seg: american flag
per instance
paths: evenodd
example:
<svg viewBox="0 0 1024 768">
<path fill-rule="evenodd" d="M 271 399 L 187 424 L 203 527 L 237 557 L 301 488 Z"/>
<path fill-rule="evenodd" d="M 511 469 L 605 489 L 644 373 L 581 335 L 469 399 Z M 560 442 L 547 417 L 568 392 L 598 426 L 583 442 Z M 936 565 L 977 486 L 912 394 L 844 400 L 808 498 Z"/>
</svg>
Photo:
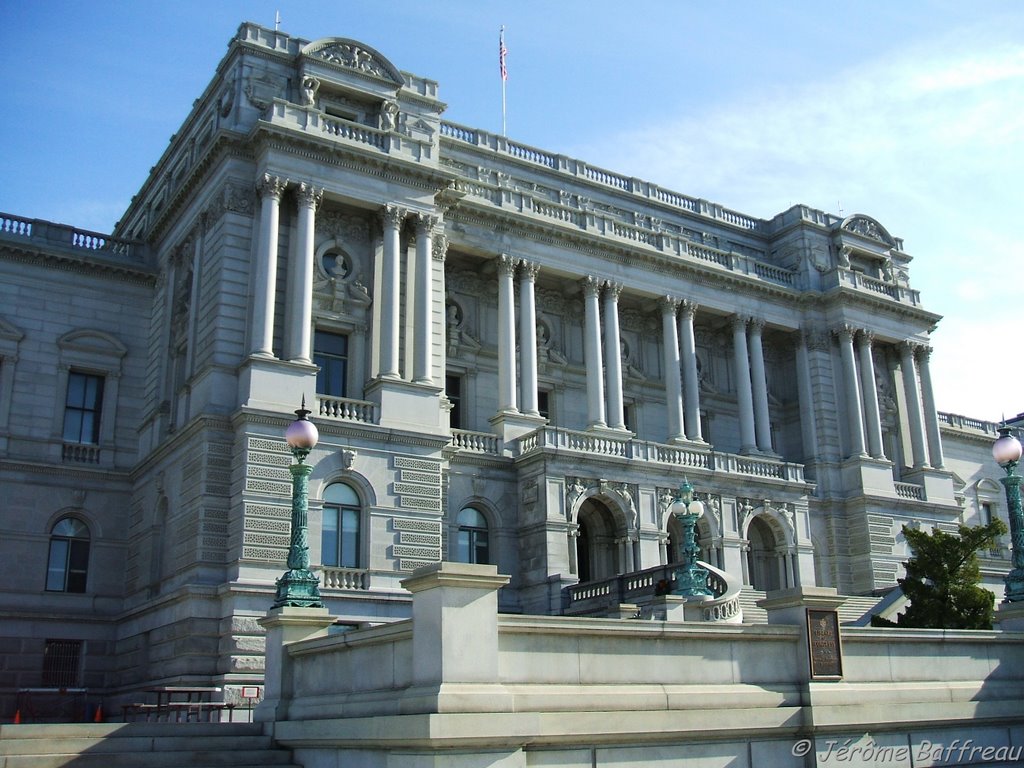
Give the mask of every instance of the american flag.
<svg viewBox="0 0 1024 768">
<path fill-rule="evenodd" d="M 499 40 L 499 58 L 500 76 L 503 81 L 507 81 L 508 77 L 506 62 L 507 49 L 504 42 L 504 27 L 502 27 L 500 31 Z"/>
</svg>

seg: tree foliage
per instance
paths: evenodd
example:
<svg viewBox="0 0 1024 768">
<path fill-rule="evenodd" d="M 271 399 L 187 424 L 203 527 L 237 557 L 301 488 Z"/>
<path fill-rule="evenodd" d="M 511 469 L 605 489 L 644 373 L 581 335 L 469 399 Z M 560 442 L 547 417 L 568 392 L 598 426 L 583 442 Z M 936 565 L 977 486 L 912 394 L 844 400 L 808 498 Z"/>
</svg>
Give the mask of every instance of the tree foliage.
<svg viewBox="0 0 1024 768">
<path fill-rule="evenodd" d="M 893 626 L 917 628 L 958 629 L 991 629 L 994 607 L 994 594 L 980 586 L 980 569 L 977 554 L 979 550 L 993 547 L 996 540 L 1008 530 L 1002 521 L 995 520 L 984 526 L 959 526 L 958 534 L 949 534 L 937 529 L 929 533 L 904 526 L 903 532 L 913 554 L 905 563 L 906 577 L 898 580 L 903 592 L 911 604 L 895 623 L 876 617 L 872 621 L 873 626 Z"/>
</svg>

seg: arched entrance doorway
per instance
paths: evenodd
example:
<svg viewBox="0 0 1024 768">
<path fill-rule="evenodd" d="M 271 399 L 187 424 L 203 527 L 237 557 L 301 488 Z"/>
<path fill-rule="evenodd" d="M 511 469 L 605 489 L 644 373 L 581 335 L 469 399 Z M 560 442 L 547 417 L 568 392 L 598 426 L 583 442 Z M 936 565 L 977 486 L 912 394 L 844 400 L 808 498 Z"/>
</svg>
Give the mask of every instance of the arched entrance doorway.
<svg viewBox="0 0 1024 768">
<path fill-rule="evenodd" d="M 581 505 L 577 516 L 578 534 L 576 539 L 577 557 L 577 572 L 580 582 L 592 581 L 610 577 L 623 572 L 618 551 L 615 519 L 609 507 L 596 498 L 587 498 Z"/>
<path fill-rule="evenodd" d="M 784 581 L 784 569 L 783 554 L 778 551 L 776 535 L 771 526 L 758 516 L 751 520 L 747 530 L 747 537 L 749 548 L 747 553 L 750 582 L 754 589 L 768 591 L 779 589 Z"/>
</svg>

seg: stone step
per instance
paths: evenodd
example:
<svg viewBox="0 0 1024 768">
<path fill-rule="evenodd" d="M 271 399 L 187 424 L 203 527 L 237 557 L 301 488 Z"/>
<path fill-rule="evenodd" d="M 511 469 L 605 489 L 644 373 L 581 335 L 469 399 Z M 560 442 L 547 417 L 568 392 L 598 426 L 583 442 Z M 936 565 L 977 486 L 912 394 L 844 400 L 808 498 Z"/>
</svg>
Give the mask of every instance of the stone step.
<svg viewBox="0 0 1024 768">
<path fill-rule="evenodd" d="M 277 768 L 295 768 L 290 750 L 275 747 L 270 737 L 264 734 L 262 724 L 234 723 L 112 723 L 108 724 L 25 724 L 0 726 L 0 768 L 122 768 L 248 768 L 252 766 L 273 766 Z"/>
<path fill-rule="evenodd" d="M 739 594 L 739 602 L 743 611 L 743 622 L 749 624 L 767 624 L 767 612 L 756 605 L 757 601 L 763 599 L 766 593 L 763 591 L 744 587 Z"/>
<path fill-rule="evenodd" d="M 43 754 L 6 755 L 0 764 L 5 768 L 63 768 L 68 765 L 77 768 L 185 768 L 238 768 L 253 765 L 291 768 L 295 765 L 288 750 L 269 748 L 252 750 L 213 749 L 209 750 L 194 750 L 178 749 L 167 752 L 133 751 L 100 753 L 54 752 Z M 61 743 L 54 743 L 53 750 L 62 749 Z"/>
</svg>

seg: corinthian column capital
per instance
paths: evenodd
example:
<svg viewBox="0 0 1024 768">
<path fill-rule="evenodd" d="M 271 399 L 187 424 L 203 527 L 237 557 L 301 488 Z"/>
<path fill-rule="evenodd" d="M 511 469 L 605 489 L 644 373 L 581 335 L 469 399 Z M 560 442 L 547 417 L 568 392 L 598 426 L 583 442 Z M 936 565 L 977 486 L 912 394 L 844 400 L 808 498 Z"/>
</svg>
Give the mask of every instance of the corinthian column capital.
<svg viewBox="0 0 1024 768">
<path fill-rule="evenodd" d="M 589 275 L 580 281 L 581 282 L 581 286 L 586 296 L 595 296 L 599 295 L 603 281 L 598 278 Z"/>
<path fill-rule="evenodd" d="M 311 184 L 303 182 L 299 184 L 296 190 L 296 196 L 300 205 L 316 209 L 322 200 L 324 189 L 316 187 Z"/>
<path fill-rule="evenodd" d="M 498 271 L 501 276 L 514 277 L 516 265 L 516 260 L 508 254 L 503 253 L 498 255 Z"/>
<path fill-rule="evenodd" d="M 394 205 L 389 204 L 384 206 L 380 213 L 382 223 L 385 228 L 399 229 L 407 215 L 407 210 Z"/>
<path fill-rule="evenodd" d="M 518 262 L 520 270 L 520 277 L 531 281 L 535 279 L 539 271 L 540 266 L 535 262 L 531 262 L 524 259 Z"/>
<path fill-rule="evenodd" d="M 675 315 L 680 305 L 680 299 L 667 295 L 659 298 L 659 305 L 663 315 Z"/>
<path fill-rule="evenodd" d="M 281 197 L 289 182 L 285 179 L 265 172 L 256 182 L 256 190 L 261 198 L 270 197 L 280 201 Z"/>
</svg>

